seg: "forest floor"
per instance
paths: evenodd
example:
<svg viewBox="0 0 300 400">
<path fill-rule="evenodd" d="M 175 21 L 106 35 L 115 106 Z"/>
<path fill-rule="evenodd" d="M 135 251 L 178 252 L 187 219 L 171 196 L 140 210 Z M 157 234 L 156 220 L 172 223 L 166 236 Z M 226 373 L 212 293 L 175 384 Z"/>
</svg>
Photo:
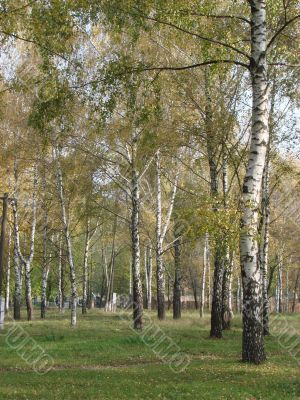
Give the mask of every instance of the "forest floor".
<svg viewBox="0 0 300 400">
<path fill-rule="evenodd" d="M 69 325 L 69 311 L 60 316 L 52 310 L 45 321 L 38 320 L 38 310 L 35 321 L 31 323 L 22 321 L 14 327 L 12 322 L 7 323 L 4 331 L 0 331 L 0 399 L 60 400 L 77 399 L 99 400 L 152 399 L 206 399 L 248 399 L 272 399 L 277 400 L 300 399 L 300 315 L 283 315 L 272 320 L 274 334 L 266 339 L 267 362 L 259 366 L 245 364 L 240 361 L 241 341 L 241 317 L 234 318 L 232 330 L 225 332 L 223 340 L 209 340 L 209 315 L 200 320 L 198 313 L 185 312 L 181 321 L 173 321 L 170 314 L 166 321 L 158 323 L 153 312 L 149 316 L 153 322 L 166 336 L 170 343 L 176 343 L 184 354 L 190 358 L 190 363 L 183 372 L 176 373 L 154 353 L 154 339 L 144 340 L 143 336 L 132 331 L 129 322 L 115 314 L 108 314 L 98 310 L 93 310 L 84 316 L 78 315 L 78 328 L 72 329 Z M 38 364 L 34 364 L 34 350 L 38 356 L 41 351 L 45 352 L 44 360 L 53 361 L 52 369 L 43 375 L 34 371 Z M 21 332 L 28 344 L 22 347 L 21 340 Z M 26 354 L 32 358 L 25 361 Z M 34 344 L 39 346 L 32 351 Z M 27 353 L 23 353 L 27 345 Z"/>
</svg>

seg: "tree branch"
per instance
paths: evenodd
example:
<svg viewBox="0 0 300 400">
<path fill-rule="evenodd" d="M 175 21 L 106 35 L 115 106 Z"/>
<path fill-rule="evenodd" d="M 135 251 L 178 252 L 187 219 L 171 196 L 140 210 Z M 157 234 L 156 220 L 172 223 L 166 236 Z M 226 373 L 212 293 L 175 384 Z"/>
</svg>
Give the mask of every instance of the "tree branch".
<svg viewBox="0 0 300 400">
<path fill-rule="evenodd" d="M 274 35 L 271 39 L 267 45 L 267 51 L 270 48 L 276 39 L 282 32 L 286 27 L 299 18 L 300 18 L 300 14 L 299 14 L 287 21 L 285 23 Z"/>
<path fill-rule="evenodd" d="M 233 46 L 225 42 L 221 41 L 201 35 L 195 32 L 192 32 L 170 22 L 168 22 L 152 17 L 146 15 L 142 13 L 137 9 L 135 8 L 138 12 L 139 13 L 138 15 L 146 19 L 163 25 L 168 26 L 187 34 L 191 36 L 193 36 L 205 41 L 219 45 L 232 50 L 242 55 L 250 60 L 251 57 L 246 53 L 244 51 L 240 50 Z"/>
<path fill-rule="evenodd" d="M 53 55 L 55 55 L 68 62 L 70 61 L 64 56 L 59 53 L 56 52 L 43 45 L 36 41 L 32 39 L 22 37 L 16 34 L 9 32 L 1 30 L 0 29 L 0 34 L 2 34 L 13 38 L 17 40 L 23 41 L 29 43 L 34 44 L 45 50 L 46 50 Z"/>
<path fill-rule="evenodd" d="M 235 15 L 225 15 L 209 14 L 205 14 L 194 12 L 195 11 L 190 12 L 187 10 L 182 10 L 183 12 L 187 12 L 192 16 L 196 16 L 203 17 L 221 19 L 236 19 L 240 20 L 249 24 L 251 24 L 251 21 L 244 17 Z"/>
<path fill-rule="evenodd" d="M 208 65 L 221 64 L 233 64 L 244 67 L 249 70 L 249 65 L 239 61 L 226 59 L 220 60 L 210 60 L 199 63 L 183 66 L 169 66 L 137 68 L 125 71 L 121 73 L 116 75 L 116 77 L 120 77 L 126 74 L 136 73 L 150 71 L 182 71 L 192 69 L 199 67 Z M 80 89 L 93 84 L 100 83 L 104 81 L 104 79 L 96 79 L 83 83 L 79 85 L 73 85 L 69 87 L 72 89 Z"/>
<path fill-rule="evenodd" d="M 217 64 L 234 64 L 249 69 L 249 65 L 245 63 L 234 60 L 226 59 L 221 59 L 217 60 L 209 60 L 199 63 L 183 66 L 174 67 L 172 66 L 150 67 L 147 67 L 139 69 L 137 68 L 130 71 L 131 73 L 134 72 L 155 71 L 165 71 L 169 70 L 178 71 L 191 69 L 203 66 Z"/>
<path fill-rule="evenodd" d="M 300 66 L 300 64 L 290 64 L 282 62 L 278 62 L 276 63 L 268 63 L 268 65 L 273 66 L 284 66 L 288 67 L 299 68 Z"/>
</svg>

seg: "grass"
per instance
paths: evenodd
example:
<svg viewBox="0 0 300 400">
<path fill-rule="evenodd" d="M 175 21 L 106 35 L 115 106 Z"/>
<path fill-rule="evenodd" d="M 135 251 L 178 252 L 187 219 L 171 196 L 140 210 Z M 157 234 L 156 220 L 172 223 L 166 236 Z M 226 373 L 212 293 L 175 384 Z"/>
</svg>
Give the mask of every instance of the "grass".
<svg viewBox="0 0 300 400">
<path fill-rule="evenodd" d="M 175 373 L 154 354 L 150 347 L 145 344 L 140 336 L 131 330 L 126 320 L 121 320 L 117 315 L 104 313 L 98 310 L 94 310 L 85 316 L 79 315 L 77 329 L 70 328 L 68 311 L 63 316 L 49 311 L 47 320 L 43 321 L 38 320 L 38 313 L 34 322 L 30 323 L 23 321 L 18 323 L 54 360 L 53 369 L 44 375 L 38 375 L 7 343 L 7 333 L 12 324 L 7 322 L 5 330 L 0 334 L 0 399 L 60 400 L 77 399 L 99 400 L 154 399 L 203 399 L 207 400 L 228 399 L 252 400 L 257 399 L 300 399 L 300 382 L 299 365 L 282 344 L 288 335 L 279 335 L 282 328 L 286 323 L 290 332 L 298 333 L 298 350 L 300 345 L 300 320 L 299 315 L 280 316 L 281 327 L 273 323 L 275 334 L 266 339 L 266 349 L 268 360 L 259 366 L 245 364 L 240 361 L 241 339 L 241 322 L 239 317 L 235 318 L 231 332 L 225 332 L 224 340 L 212 340 L 208 338 L 209 328 L 209 320 L 208 316 L 201 320 L 197 313 L 184 313 L 182 320 L 174 322 L 169 315 L 166 321 L 158 323 L 153 312 L 150 316 L 153 320 L 192 360 L 185 372 Z"/>
</svg>

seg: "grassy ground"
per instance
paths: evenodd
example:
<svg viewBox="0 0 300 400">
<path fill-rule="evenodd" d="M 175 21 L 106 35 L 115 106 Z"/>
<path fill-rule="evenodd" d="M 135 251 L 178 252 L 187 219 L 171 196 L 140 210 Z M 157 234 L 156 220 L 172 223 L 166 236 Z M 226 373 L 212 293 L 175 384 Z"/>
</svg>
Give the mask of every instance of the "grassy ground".
<svg viewBox="0 0 300 400">
<path fill-rule="evenodd" d="M 68 312 L 61 316 L 51 311 L 46 321 L 35 320 L 32 324 L 24 321 L 18 324 L 32 338 L 54 359 L 53 368 L 44 375 L 37 374 L 7 342 L 13 343 L 15 333 L 7 334 L 13 323 L 6 324 L 6 328 L 0 335 L 0 399 L 60 400 L 79 399 L 107 400 L 140 399 L 144 400 L 153 399 L 243 399 L 277 399 L 300 399 L 300 380 L 299 365 L 293 356 L 289 354 L 284 343 L 287 334 L 279 336 L 283 326 L 287 326 L 298 342 L 298 351 L 300 346 L 300 316 L 282 316 L 280 322 L 273 323 L 275 335 L 266 339 L 266 346 L 268 361 L 259 366 L 247 365 L 240 362 L 241 336 L 241 324 L 239 318 L 235 318 L 232 330 L 225 333 L 224 340 L 212 340 L 208 338 L 209 328 L 208 316 L 201 321 L 197 313 L 185 313 L 181 321 L 172 321 L 171 316 L 159 325 L 163 332 L 178 344 L 182 351 L 189 355 L 191 361 L 185 372 L 175 373 L 155 355 L 150 347 L 146 345 L 141 337 L 130 329 L 126 320 L 122 320 L 116 315 L 110 315 L 96 310 L 85 316 L 79 316 L 77 329 L 70 329 Z M 155 314 L 150 314 L 156 324 Z"/>
</svg>

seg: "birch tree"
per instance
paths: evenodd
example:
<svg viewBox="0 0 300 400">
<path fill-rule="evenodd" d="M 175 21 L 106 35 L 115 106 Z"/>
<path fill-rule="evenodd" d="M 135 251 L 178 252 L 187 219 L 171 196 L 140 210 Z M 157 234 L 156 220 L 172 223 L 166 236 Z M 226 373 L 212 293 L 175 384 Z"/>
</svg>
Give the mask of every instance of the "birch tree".
<svg viewBox="0 0 300 400">
<path fill-rule="evenodd" d="M 87 219 L 86 227 L 85 240 L 85 247 L 84 251 L 83 268 L 83 279 L 82 296 L 83 294 L 82 303 L 82 314 L 86 314 L 87 310 L 87 296 L 88 276 L 88 263 L 89 257 L 90 237 L 90 221 L 88 217 Z"/>
<path fill-rule="evenodd" d="M 43 252 L 42 269 L 41 292 L 41 319 L 45 319 L 46 315 L 47 299 L 47 283 L 49 272 L 50 266 L 47 253 L 48 245 L 48 207 L 46 201 L 46 168 L 44 165 L 43 178 L 43 186 L 44 196 L 43 203 L 44 201 L 43 208 L 44 215 L 43 230 Z"/>
<path fill-rule="evenodd" d="M 258 206 L 260 199 L 262 179 L 265 165 L 266 153 L 269 137 L 268 94 L 268 90 L 266 52 L 267 48 L 266 15 L 266 4 L 264 0 L 249 1 L 251 9 L 251 57 L 250 70 L 252 82 L 252 121 L 250 151 L 243 187 L 240 247 L 241 264 L 243 284 L 243 347 L 242 354 L 243 360 L 258 363 L 264 361 L 265 357 L 263 338 L 263 329 L 261 313 L 262 309 L 262 296 L 259 265 L 257 261 L 258 251 L 257 237 L 258 221 Z"/>
<path fill-rule="evenodd" d="M 210 257 L 209 242 L 209 235 L 207 232 L 205 235 L 203 251 L 203 269 L 201 281 L 200 302 L 200 317 L 202 318 L 204 314 L 205 301 L 206 297 L 205 295 L 206 293 L 206 287 L 207 275 L 209 272 Z"/>
<path fill-rule="evenodd" d="M 181 319 L 181 282 L 182 278 L 181 263 L 181 232 L 180 225 L 175 222 L 174 233 L 175 238 L 174 245 L 174 254 L 175 274 L 174 278 L 173 299 L 173 319 Z"/>
<path fill-rule="evenodd" d="M 67 218 L 67 213 L 66 208 L 65 197 L 62 172 L 60 160 L 60 154 L 59 150 L 56 145 L 53 149 L 53 155 L 56 171 L 56 181 L 61 210 L 61 220 L 66 243 L 67 255 L 68 260 L 70 269 L 71 291 L 71 326 L 75 327 L 77 323 L 77 317 L 76 313 L 77 307 L 77 286 L 75 264 L 74 265 L 73 253 L 72 240 L 70 232 L 69 222 Z"/>
<path fill-rule="evenodd" d="M 178 178 L 178 174 L 176 175 L 172 190 L 171 196 L 164 224 L 162 222 L 162 209 L 161 166 L 161 155 L 159 149 L 156 154 L 156 264 L 157 286 L 157 308 L 158 318 L 161 320 L 165 319 L 165 275 L 163 259 L 163 245 L 165 238 L 170 222 L 174 206 L 177 188 Z"/>
<path fill-rule="evenodd" d="M 146 288 L 146 306 L 148 310 L 151 310 L 152 306 L 152 253 L 151 242 L 150 244 L 146 246 L 145 253 L 145 268 Z"/>
<path fill-rule="evenodd" d="M 7 313 L 9 312 L 10 300 L 10 291 L 11 271 L 11 244 L 12 240 L 11 239 L 12 235 L 11 228 L 9 229 L 8 240 L 8 252 L 6 270 L 6 286 L 5 305 L 5 312 Z"/>
<path fill-rule="evenodd" d="M 36 217 L 37 207 L 37 170 L 35 165 L 33 173 L 34 177 L 33 179 L 32 200 L 32 220 L 31 224 L 30 245 L 29 254 L 27 258 L 26 258 L 21 250 L 20 242 L 20 238 L 18 216 L 17 199 L 13 199 L 12 203 L 14 222 L 14 236 L 16 249 L 19 258 L 24 266 L 25 270 L 25 295 L 27 311 L 27 318 L 30 322 L 33 318 L 32 294 L 31 279 L 31 267 L 34 255 L 35 241 L 35 235 L 37 216 Z M 18 286 L 17 290 L 19 291 L 20 287 L 19 282 L 19 273 L 18 276 Z M 18 317 L 18 310 L 16 310 L 16 314 Z M 18 262 L 15 260 L 17 266 Z M 19 301 L 18 297 L 16 300 Z M 19 293 L 16 294 L 19 296 Z"/>
</svg>

